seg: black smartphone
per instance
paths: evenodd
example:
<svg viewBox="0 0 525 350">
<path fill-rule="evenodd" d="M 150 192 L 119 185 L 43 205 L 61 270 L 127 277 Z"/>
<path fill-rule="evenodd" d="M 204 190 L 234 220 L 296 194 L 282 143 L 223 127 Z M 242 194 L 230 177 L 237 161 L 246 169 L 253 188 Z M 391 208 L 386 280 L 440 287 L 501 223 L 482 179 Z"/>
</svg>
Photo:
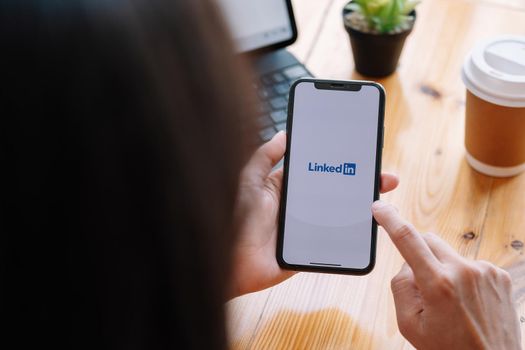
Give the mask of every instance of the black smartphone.
<svg viewBox="0 0 525 350">
<path fill-rule="evenodd" d="M 375 260 L 377 225 L 371 213 L 371 205 L 379 196 L 382 151 L 383 145 L 385 92 L 380 84 L 364 81 L 340 81 L 309 79 L 300 79 L 290 87 L 287 127 L 287 148 L 284 161 L 284 174 L 280 209 L 277 259 L 282 268 L 294 270 L 361 275 L 369 273 L 374 268 Z"/>
</svg>

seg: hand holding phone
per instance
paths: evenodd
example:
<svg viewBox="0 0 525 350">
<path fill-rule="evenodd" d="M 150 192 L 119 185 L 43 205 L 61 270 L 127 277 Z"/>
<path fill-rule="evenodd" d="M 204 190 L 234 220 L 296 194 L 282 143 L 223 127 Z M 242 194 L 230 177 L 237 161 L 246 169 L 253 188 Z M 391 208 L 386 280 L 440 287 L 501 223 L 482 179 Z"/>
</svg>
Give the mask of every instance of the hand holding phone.
<svg viewBox="0 0 525 350">
<path fill-rule="evenodd" d="M 239 224 L 239 236 L 235 244 L 233 272 L 227 297 L 230 299 L 245 294 L 262 290 L 273 286 L 292 276 L 296 271 L 282 269 L 278 264 L 275 256 L 278 226 L 277 225 L 283 173 L 283 168 L 272 170 L 285 154 L 286 138 L 285 133 L 278 133 L 274 138 L 260 147 L 252 157 L 241 174 L 239 196 L 236 213 L 240 217 Z M 382 174 L 380 192 L 384 193 L 394 190 L 399 182 L 398 178 L 391 174 Z"/>
<path fill-rule="evenodd" d="M 367 274 L 374 267 L 377 226 L 371 214 L 371 205 L 379 196 L 385 95 L 382 87 L 374 82 L 301 79 L 293 84 L 290 92 L 287 128 L 287 150 L 285 155 L 283 187 L 281 201 L 277 258 L 283 268 L 295 270 L 353 274 Z"/>
</svg>

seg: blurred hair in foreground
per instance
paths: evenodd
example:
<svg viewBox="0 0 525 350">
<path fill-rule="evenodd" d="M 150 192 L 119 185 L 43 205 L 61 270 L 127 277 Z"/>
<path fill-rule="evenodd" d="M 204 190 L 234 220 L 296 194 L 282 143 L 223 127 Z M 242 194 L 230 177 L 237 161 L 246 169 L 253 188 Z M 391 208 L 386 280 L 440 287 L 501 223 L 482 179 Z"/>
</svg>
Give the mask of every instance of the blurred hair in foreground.
<svg viewBox="0 0 525 350">
<path fill-rule="evenodd" d="M 240 170 L 250 153 L 254 135 L 250 109 L 245 101 L 244 65 L 235 55 L 218 12 L 212 2 L 201 0 L 40 1 L 4 1 L 0 3 L 0 56 L 2 135 L 6 152 L 1 239 L 0 316 L 7 325 L 1 341 L 23 349 L 33 345 L 81 349 L 125 348 L 131 349 L 180 348 L 219 349 L 227 346 L 224 324 L 225 289 L 229 279 L 231 249 L 236 231 L 233 213 Z"/>
</svg>

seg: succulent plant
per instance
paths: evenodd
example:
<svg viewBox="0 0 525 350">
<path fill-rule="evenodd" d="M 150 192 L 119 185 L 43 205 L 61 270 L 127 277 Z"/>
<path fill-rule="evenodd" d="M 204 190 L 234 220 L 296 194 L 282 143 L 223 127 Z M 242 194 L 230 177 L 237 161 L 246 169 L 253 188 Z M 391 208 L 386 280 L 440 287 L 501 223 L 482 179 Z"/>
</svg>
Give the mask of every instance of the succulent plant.
<svg viewBox="0 0 525 350">
<path fill-rule="evenodd" d="M 413 22 L 413 18 L 410 14 L 420 2 L 420 0 L 354 0 L 344 7 L 359 16 L 367 24 L 363 25 L 367 28 L 355 28 L 381 34 L 397 32 L 408 29 Z M 355 27 L 355 18 L 348 18 L 348 24 Z"/>
</svg>

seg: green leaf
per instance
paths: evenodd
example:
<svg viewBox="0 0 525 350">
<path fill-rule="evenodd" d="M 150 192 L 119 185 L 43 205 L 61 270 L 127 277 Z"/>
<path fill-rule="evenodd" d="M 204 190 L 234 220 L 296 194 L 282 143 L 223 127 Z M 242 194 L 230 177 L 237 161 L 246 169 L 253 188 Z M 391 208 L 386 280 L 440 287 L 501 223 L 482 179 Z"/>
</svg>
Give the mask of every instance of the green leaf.
<svg viewBox="0 0 525 350">
<path fill-rule="evenodd" d="M 389 6 L 387 5 L 392 1 L 390 0 L 368 0 L 367 3 L 367 8 L 369 13 L 375 15 L 379 14 L 385 6 Z"/>
<path fill-rule="evenodd" d="M 343 8 L 350 11 L 353 11 L 358 12 L 363 14 L 362 7 L 356 3 L 352 2 L 350 3 L 349 3 Z"/>
<path fill-rule="evenodd" d="M 380 23 L 380 28 L 377 28 L 381 34 L 389 31 L 392 26 L 392 15 L 394 10 L 395 12 L 395 1 L 397 0 L 390 0 L 381 10 L 378 15 L 379 20 L 381 24 Z"/>
<path fill-rule="evenodd" d="M 378 17 L 374 17 L 371 17 L 369 23 L 370 21 L 370 27 L 376 30 L 381 33 L 383 32 L 383 25 L 382 20 Z"/>
<path fill-rule="evenodd" d="M 405 4 L 406 0 L 394 0 L 395 2 L 395 11 L 393 11 L 391 19 L 391 22 L 393 26 L 392 30 L 399 26 L 402 22 L 403 21 L 402 16 L 403 9 Z"/>
<path fill-rule="evenodd" d="M 421 0 L 355 0 L 348 4 L 345 8 L 361 13 L 367 21 L 371 30 L 377 31 L 380 33 L 387 33 L 393 31 L 409 19 L 408 14 L 414 10 Z"/>
<path fill-rule="evenodd" d="M 350 8 L 349 9 L 353 10 L 362 14 L 366 17 L 370 16 L 369 15 L 367 8 L 367 2 L 370 0 L 355 0 L 350 3 L 346 6 Z"/>
<path fill-rule="evenodd" d="M 402 15 L 398 17 L 400 18 L 400 20 L 398 25 L 400 25 L 409 21 L 412 17 L 413 16 Z"/>
<path fill-rule="evenodd" d="M 392 11 L 394 7 L 394 1 L 390 0 L 392 1 L 390 1 L 382 7 L 378 14 L 379 17 L 384 20 L 387 20 L 391 14 Z"/>
<path fill-rule="evenodd" d="M 407 0 L 404 5 L 404 7 L 402 13 L 403 15 L 407 15 L 414 10 L 417 5 L 422 2 L 419 0 Z"/>
</svg>

